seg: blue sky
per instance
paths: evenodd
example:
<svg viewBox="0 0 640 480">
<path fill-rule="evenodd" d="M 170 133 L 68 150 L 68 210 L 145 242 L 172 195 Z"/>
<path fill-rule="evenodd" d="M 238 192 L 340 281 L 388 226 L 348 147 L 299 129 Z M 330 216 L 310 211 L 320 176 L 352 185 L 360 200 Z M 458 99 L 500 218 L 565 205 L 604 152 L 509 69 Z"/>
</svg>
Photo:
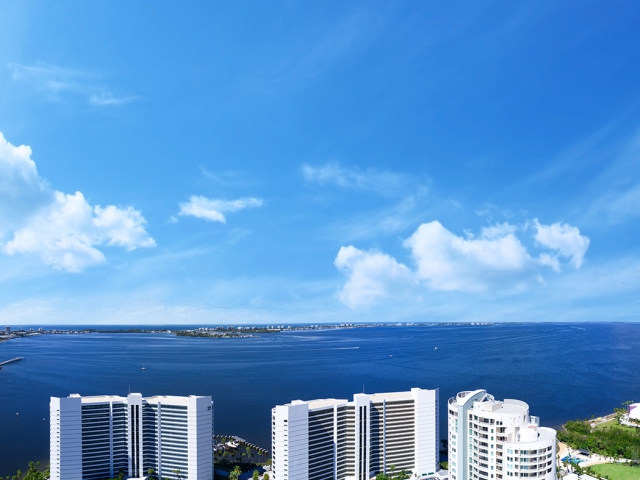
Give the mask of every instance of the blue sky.
<svg viewBox="0 0 640 480">
<path fill-rule="evenodd" d="M 631 2 L 483 2 L 465 6 L 444 2 L 309 2 L 251 3 L 63 2 L 3 2 L 0 8 L 0 321 L 6 324 L 140 323 L 298 323 L 385 321 L 637 321 L 640 304 L 640 7 Z"/>
</svg>

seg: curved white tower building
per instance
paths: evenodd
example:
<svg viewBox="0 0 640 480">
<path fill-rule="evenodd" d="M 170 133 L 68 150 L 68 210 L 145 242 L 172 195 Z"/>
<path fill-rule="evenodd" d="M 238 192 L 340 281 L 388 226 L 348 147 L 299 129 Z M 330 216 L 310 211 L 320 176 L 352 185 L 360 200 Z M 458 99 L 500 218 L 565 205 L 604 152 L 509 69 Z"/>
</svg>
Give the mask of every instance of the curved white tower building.
<svg viewBox="0 0 640 480">
<path fill-rule="evenodd" d="M 448 413 L 449 473 L 451 480 L 516 480 L 512 477 L 545 480 L 555 480 L 556 430 L 539 426 L 539 418 L 529 414 L 529 406 L 522 401 L 509 399 L 498 401 L 484 390 L 460 392 L 448 401 Z"/>
</svg>

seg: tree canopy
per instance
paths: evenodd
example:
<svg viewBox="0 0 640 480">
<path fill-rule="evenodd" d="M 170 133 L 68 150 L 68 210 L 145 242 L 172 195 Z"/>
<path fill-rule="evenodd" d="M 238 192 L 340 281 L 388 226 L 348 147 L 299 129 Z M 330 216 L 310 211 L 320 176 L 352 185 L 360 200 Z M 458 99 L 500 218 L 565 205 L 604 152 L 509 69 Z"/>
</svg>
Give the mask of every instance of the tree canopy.
<svg viewBox="0 0 640 480">
<path fill-rule="evenodd" d="M 28 463 L 29 467 L 27 471 L 24 476 L 22 471 L 18 470 L 17 474 L 12 477 L 8 476 L 7 475 L 6 480 L 48 480 L 50 477 L 49 466 L 43 471 L 38 470 L 40 462 L 34 462 L 32 461 Z"/>
<path fill-rule="evenodd" d="M 578 420 L 567 422 L 557 436 L 558 440 L 567 444 L 573 448 L 578 449 L 584 449 L 594 453 L 608 457 L 617 458 L 624 458 L 632 460 L 640 460 L 640 429 L 621 428 L 616 426 L 602 429 L 592 429 L 588 421 Z"/>
</svg>

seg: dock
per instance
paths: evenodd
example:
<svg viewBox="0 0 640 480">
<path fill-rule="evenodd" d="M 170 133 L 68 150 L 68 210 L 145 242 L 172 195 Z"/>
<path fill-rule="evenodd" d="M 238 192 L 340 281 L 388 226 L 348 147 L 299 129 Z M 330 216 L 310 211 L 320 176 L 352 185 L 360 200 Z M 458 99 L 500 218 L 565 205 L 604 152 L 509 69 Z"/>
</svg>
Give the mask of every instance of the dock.
<svg viewBox="0 0 640 480">
<path fill-rule="evenodd" d="M 4 366 L 4 365 L 16 362 L 21 361 L 25 359 L 24 357 L 17 357 L 0 363 L 0 367 Z"/>
</svg>

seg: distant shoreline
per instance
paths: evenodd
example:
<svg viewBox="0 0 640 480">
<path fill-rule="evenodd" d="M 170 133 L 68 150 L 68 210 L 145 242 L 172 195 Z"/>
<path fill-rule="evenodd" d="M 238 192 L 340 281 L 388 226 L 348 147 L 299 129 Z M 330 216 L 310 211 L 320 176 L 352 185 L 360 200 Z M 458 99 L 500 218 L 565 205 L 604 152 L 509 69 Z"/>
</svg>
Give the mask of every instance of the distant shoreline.
<svg viewBox="0 0 640 480">
<path fill-rule="evenodd" d="M 497 325 L 496 323 L 488 322 L 457 322 L 435 323 L 395 322 L 393 323 L 323 324 L 311 325 L 237 326 L 227 326 L 201 327 L 188 329 L 162 328 L 135 328 L 105 329 L 98 326 L 94 328 L 66 329 L 53 328 L 48 330 L 44 328 L 15 330 L 8 335 L 0 335 L 0 342 L 12 339 L 45 335 L 113 334 L 161 334 L 197 338 L 214 338 L 221 339 L 254 338 L 262 334 L 270 334 L 294 331 L 327 330 L 334 330 L 364 328 L 397 327 L 427 327 L 450 326 L 480 327 Z"/>
</svg>

